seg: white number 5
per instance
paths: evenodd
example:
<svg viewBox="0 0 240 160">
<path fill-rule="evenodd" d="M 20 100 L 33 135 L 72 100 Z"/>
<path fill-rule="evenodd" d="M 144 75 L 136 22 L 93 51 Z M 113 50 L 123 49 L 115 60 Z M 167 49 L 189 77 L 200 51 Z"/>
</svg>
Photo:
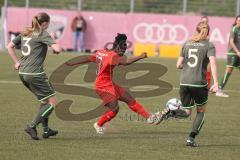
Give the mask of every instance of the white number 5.
<svg viewBox="0 0 240 160">
<path fill-rule="evenodd" d="M 194 54 L 192 53 L 196 52 L 194 53 L 198 52 L 198 49 L 189 49 L 188 54 L 188 58 L 193 58 L 194 60 L 194 62 L 192 63 L 188 62 L 187 64 L 191 67 L 196 67 L 196 66 L 198 62 L 198 57 Z"/>
<path fill-rule="evenodd" d="M 23 37 L 23 41 L 25 41 L 24 45 L 23 46 L 27 47 L 27 51 L 25 53 L 22 49 L 22 53 L 25 57 L 26 56 L 30 55 L 31 49 L 31 45 L 30 47 L 29 42 L 32 38 Z"/>
</svg>

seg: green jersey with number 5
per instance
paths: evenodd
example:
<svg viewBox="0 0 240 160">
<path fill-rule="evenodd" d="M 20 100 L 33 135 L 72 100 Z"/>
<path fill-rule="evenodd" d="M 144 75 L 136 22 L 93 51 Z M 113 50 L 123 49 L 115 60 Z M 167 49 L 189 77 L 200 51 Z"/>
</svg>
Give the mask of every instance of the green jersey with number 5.
<svg viewBox="0 0 240 160">
<path fill-rule="evenodd" d="M 211 56 L 215 56 L 215 48 L 213 44 L 207 40 L 203 40 L 205 41 L 195 42 L 189 42 L 191 41 L 186 42 L 182 48 L 181 55 L 184 59 L 183 64 L 183 68 L 181 73 L 180 84 L 181 85 L 185 86 L 202 87 L 207 86 L 207 82 L 206 77 L 207 66 L 209 62 L 209 57 Z"/>
<path fill-rule="evenodd" d="M 44 30 L 40 35 L 34 35 L 26 37 L 19 35 L 14 39 L 11 41 L 16 45 L 22 44 L 21 45 L 21 52 L 22 56 L 20 60 L 20 63 L 19 74 L 23 74 L 34 75 L 43 74 L 44 72 L 43 65 L 44 67 L 44 60 L 45 60 L 48 48 L 48 46 L 50 46 L 55 43 L 48 32 Z"/>
</svg>

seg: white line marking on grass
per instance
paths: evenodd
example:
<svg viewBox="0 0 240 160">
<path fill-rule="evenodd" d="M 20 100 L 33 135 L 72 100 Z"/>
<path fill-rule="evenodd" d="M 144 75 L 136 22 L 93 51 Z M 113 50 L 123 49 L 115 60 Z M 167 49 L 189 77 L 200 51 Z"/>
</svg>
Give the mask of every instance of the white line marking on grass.
<svg viewBox="0 0 240 160">
<path fill-rule="evenodd" d="M 66 84 L 58 83 L 53 83 L 51 84 L 62 85 L 70 85 L 74 86 L 89 87 L 93 87 L 93 84 L 85 84 L 69 83 L 64 83 Z M 0 81 L 0 84 L 22 84 L 22 82 L 20 81 L 2 81 L 4 80 Z M 236 93 L 240 93 L 240 90 L 223 90 L 226 92 Z M 144 86 L 140 86 L 137 88 L 142 89 L 149 89 L 149 86 L 146 86 L 142 85 Z M 178 87 L 174 87 L 173 90 L 179 90 L 179 89 Z M 163 89 L 167 89 L 168 88 L 160 87 Z"/>
</svg>

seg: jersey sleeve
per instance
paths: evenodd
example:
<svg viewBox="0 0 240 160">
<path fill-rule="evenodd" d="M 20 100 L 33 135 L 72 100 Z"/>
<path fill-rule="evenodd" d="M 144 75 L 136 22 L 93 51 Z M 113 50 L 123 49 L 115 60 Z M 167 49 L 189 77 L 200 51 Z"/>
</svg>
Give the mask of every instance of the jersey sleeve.
<svg viewBox="0 0 240 160">
<path fill-rule="evenodd" d="M 207 57 L 214 56 L 216 56 L 216 51 L 215 47 L 213 43 L 209 42 L 209 45 L 207 53 Z"/>
<path fill-rule="evenodd" d="M 43 41 L 41 42 L 47 45 L 50 46 L 54 44 L 56 44 L 56 42 L 55 42 L 47 31 L 44 31 L 42 37 L 41 41 Z"/>
<path fill-rule="evenodd" d="M 21 43 L 21 35 L 19 35 L 13 39 L 12 42 L 16 45 L 22 44 Z"/>
</svg>

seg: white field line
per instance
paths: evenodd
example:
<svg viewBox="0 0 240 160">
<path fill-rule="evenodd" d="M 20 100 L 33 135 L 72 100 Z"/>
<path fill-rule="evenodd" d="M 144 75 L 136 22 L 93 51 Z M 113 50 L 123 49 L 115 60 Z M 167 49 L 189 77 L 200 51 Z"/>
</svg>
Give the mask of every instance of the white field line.
<svg viewBox="0 0 240 160">
<path fill-rule="evenodd" d="M 65 83 L 64 85 L 81 86 L 82 87 L 91 87 L 89 88 L 93 87 L 93 84 L 89 85 L 91 84 L 85 84 L 69 83 Z M 14 84 L 19 85 L 17 84 L 22 84 L 22 82 L 20 81 L 5 81 L 1 80 L 3 81 L 0 80 L 0 84 Z M 145 85 L 137 87 L 139 89 L 147 89 L 152 88 L 154 87 L 150 87 L 146 85 L 144 86 Z M 240 93 L 240 90 L 236 90 L 238 89 L 234 90 L 225 90 L 223 91 L 235 93 Z M 179 89 L 178 87 L 174 87 L 173 90 L 179 90 Z M 64 84 L 58 83 L 60 84 L 56 83 L 52 83 L 54 84 L 61 85 L 62 85 Z M 164 89 L 164 87 L 160 87 L 163 89 Z"/>
</svg>

